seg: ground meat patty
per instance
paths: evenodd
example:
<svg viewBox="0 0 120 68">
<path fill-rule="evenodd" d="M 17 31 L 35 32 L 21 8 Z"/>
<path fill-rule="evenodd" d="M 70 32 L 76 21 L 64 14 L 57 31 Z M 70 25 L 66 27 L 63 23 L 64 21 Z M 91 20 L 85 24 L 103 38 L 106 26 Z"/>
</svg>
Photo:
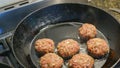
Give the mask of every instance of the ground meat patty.
<svg viewBox="0 0 120 68">
<path fill-rule="evenodd" d="M 58 54 L 64 58 L 70 57 L 74 55 L 79 51 L 80 47 L 78 42 L 72 39 L 68 39 L 64 40 L 59 43 L 58 44 L 57 48 L 58 52 Z"/>
<path fill-rule="evenodd" d="M 90 56 L 86 54 L 81 53 L 79 54 L 74 55 L 70 60 L 69 59 L 68 66 L 70 68 L 93 68 L 94 66 L 94 59 Z"/>
<path fill-rule="evenodd" d="M 55 48 L 53 40 L 46 38 L 42 38 L 44 39 L 38 39 L 35 43 L 35 47 L 36 51 L 40 53 L 40 54 L 44 54 L 54 52 L 54 48 Z"/>
<path fill-rule="evenodd" d="M 63 63 L 63 59 L 59 56 L 54 53 L 48 53 L 46 54 L 40 58 L 40 67 L 43 68 L 62 68 Z"/>
<path fill-rule="evenodd" d="M 97 32 L 97 30 L 95 26 L 91 24 L 86 23 L 82 25 L 79 29 L 79 33 L 82 38 L 87 40 L 91 38 L 94 38 L 96 36 Z"/>
<path fill-rule="evenodd" d="M 109 52 L 109 47 L 106 41 L 102 39 L 98 38 L 94 38 L 87 41 L 87 47 L 88 51 L 90 54 L 91 55 L 96 58 L 102 57 L 103 56 Z"/>
</svg>

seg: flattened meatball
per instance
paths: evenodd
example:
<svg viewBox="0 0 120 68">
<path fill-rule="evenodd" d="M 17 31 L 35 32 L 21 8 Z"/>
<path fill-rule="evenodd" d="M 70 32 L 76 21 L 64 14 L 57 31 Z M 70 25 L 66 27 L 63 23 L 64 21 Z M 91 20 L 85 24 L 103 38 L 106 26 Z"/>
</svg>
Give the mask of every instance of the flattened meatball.
<svg viewBox="0 0 120 68">
<path fill-rule="evenodd" d="M 43 68 L 62 68 L 63 63 L 63 59 L 61 57 L 54 53 L 48 53 L 46 54 L 40 58 L 40 67 Z"/>
<path fill-rule="evenodd" d="M 91 39 L 89 38 L 94 38 L 96 36 L 97 32 L 97 30 L 95 26 L 91 24 L 86 23 L 82 25 L 79 29 L 79 33 L 82 38 L 86 40 Z"/>
<path fill-rule="evenodd" d="M 42 38 L 44 39 L 39 39 L 35 42 L 34 46 L 35 44 L 35 47 L 36 51 L 40 53 L 41 55 L 45 55 L 43 54 L 54 52 L 54 48 L 55 48 L 53 40 L 46 38 Z"/>
<path fill-rule="evenodd" d="M 58 52 L 58 54 L 64 58 L 72 57 L 74 55 L 79 51 L 80 47 L 78 42 L 72 39 L 68 39 L 64 40 L 59 43 L 58 44 L 57 48 Z"/>
<path fill-rule="evenodd" d="M 93 68 L 94 66 L 94 59 L 90 56 L 86 54 L 80 53 L 81 54 L 77 54 L 72 57 L 69 61 L 68 64 L 69 68 Z"/>
<path fill-rule="evenodd" d="M 106 41 L 100 38 L 94 38 L 87 41 L 87 47 L 88 51 L 92 57 L 93 56 L 94 58 L 98 58 L 103 56 L 109 52 L 109 47 Z"/>
</svg>

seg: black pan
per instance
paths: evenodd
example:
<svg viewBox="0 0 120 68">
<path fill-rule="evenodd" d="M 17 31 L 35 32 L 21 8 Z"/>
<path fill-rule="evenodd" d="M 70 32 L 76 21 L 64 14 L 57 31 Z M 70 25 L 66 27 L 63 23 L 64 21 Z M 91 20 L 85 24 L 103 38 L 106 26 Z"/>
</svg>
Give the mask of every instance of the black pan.
<svg viewBox="0 0 120 68">
<path fill-rule="evenodd" d="M 76 32 L 71 32 L 75 30 L 79 27 L 77 26 L 81 26 L 81 23 L 83 23 L 87 22 L 92 24 L 95 25 L 98 30 L 98 37 L 100 37 L 108 41 L 109 47 L 110 45 L 110 50 L 109 55 L 108 55 L 103 59 L 99 60 L 105 62 L 97 63 L 94 65 L 99 67 L 96 68 L 101 67 L 105 67 L 109 68 L 110 67 L 114 67 L 117 63 L 120 57 L 120 25 L 116 19 L 111 16 L 111 15 L 104 11 L 95 7 L 94 7 L 80 3 L 79 0 L 74 1 L 70 0 L 64 0 L 66 1 L 60 0 L 54 0 L 50 1 L 47 1 L 43 2 L 43 7 L 30 14 L 22 20 L 16 29 L 13 38 L 13 44 L 12 49 L 15 56 L 21 65 L 26 68 L 30 68 L 39 67 L 38 56 L 39 55 L 35 52 L 33 44 L 36 39 L 45 37 L 50 38 L 51 38 L 55 41 L 56 45 L 60 40 L 68 38 L 72 38 L 78 41 L 79 41 L 79 39 Z M 59 32 L 54 32 L 57 31 Z M 65 68 L 64 66 L 63 68 Z M 74 34 L 71 34 L 72 33 Z"/>
</svg>

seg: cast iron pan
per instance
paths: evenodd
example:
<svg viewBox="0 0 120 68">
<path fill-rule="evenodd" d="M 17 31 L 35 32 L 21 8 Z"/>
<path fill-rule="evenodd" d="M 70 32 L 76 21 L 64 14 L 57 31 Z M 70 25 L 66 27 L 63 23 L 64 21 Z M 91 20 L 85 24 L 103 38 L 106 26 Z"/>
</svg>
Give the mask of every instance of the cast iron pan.
<svg viewBox="0 0 120 68">
<path fill-rule="evenodd" d="M 88 5 L 77 3 L 73 3 L 73 1 L 69 0 L 66 0 L 65 3 L 60 0 L 55 0 L 53 4 L 54 5 L 47 6 L 45 8 L 37 10 L 34 12 L 30 14 L 22 20 L 16 29 L 13 38 L 13 44 L 12 49 L 15 56 L 21 65 L 26 68 L 30 68 L 39 67 L 39 55 L 35 52 L 33 44 L 36 39 L 45 37 L 50 38 L 54 40 L 56 44 L 60 41 L 67 38 L 71 38 L 74 39 L 80 43 L 79 38 L 76 31 L 81 25 L 82 24 L 87 22 L 92 24 L 95 25 L 98 30 L 98 35 L 96 36 L 104 39 L 108 42 L 110 49 L 109 55 L 107 55 L 102 59 L 101 59 L 97 61 L 96 59 L 95 68 L 106 67 L 110 67 L 114 66 L 117 61 L 119 60 L 120 54 L 120 32 L 120 26 L 118 22 L 109 14 L 102 10 Z M 87 53 L 83 43 L 83 45 L 80 46 L 83 48 L 80 52 L 82 52 Z M 62 68 L 66 68 L 66 64 L 62 66 L 64 67 Z M 48 5 L 50 3 L 46 4 Z M 57 2 L 56 4 L 54 3 Z M 66 2 L 68 1 L 68 3 Z M 52 4 L 51 2 L 50 4 Z M 54 37 L 53 35 L 54 33 Z"/>
</svg>

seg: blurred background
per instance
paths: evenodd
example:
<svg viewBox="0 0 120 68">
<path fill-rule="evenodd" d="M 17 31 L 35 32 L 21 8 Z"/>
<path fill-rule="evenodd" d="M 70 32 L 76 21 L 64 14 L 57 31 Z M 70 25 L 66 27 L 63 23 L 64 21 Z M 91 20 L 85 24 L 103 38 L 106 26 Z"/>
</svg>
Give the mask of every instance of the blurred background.
<svg viewBox="0 0 120 68">
<path fill-rule="evenodd" d="M 88 0 L 88 2 L 90 5 L 98 7 L 105 10 L 106 11 L 111 14 L 120 22 L 120 0 Z M 119 12 L 118 13 L 118 11 L 119 11 Z"/>
</svg>

